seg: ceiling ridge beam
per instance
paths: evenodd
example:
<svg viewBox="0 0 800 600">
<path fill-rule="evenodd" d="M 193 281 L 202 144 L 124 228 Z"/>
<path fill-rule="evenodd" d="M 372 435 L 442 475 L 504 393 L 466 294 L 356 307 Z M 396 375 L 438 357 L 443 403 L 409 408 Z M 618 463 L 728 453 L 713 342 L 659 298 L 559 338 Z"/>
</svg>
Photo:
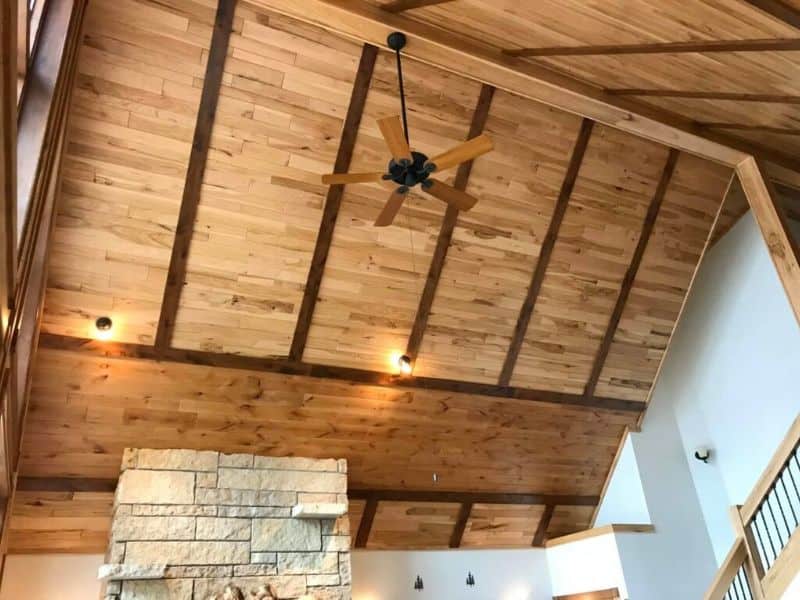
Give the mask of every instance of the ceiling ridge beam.
<svg viewBox="0 0 800 600">
<path fill-rule="evenodd" d="M 438 236 L 435 250 L 431 260 L 428 273 L 406 349 L 406 355 L 411 359 L 412 368 L 416 361 L 421 347 L 431 310 L 457 221 L 459 212 L 453 205 L 448 204 Z M 471 139 L 482 134 L 485 128 L 495 90 L 493 86 L 484 84 L 481 89 L 467 139 Z M 474 161 L 470 161 L 460 164 L 455 178 L 454 187 L 459 190 L 466 191 Z"/>
<path fill-rule="evenodd" d="M 436 5 L 451 2 L 454 0 L 395 0 L 381 6 L 381 9 L 393 13 L 398 13 L 413 9 Z"/>
<path fill-rule="evenodd" d="M 780 0 L 744 0 L 745 3 L 793 27 L 800 29 L 800 11 L 794 8 L 789 6 Z"/>
<path fill-rule="evenodd" d="M 632 259 L 623 279 L 617 299 L 610 319 L 594 360 L 591 372 L 584 390 L 584 395 L 588 398 L 594 395 L 602 371 L 616 333 L 626 304 L 633 286 L 667 191 L 673 176 L 680 153 L 676 150 L 671 149 L 665 166 L 653 197 L 649 205 Z"/>
<path fill-rule="evenodd" d="M 344 192 L 344 185 L 331 185 L 328 189 L 318 234 L 301 304 L 288 356 L 293 360 L 302 360 L 308 337 L 319 292 Z M 334 173 L 345 173 L 349 170 L 371 82 L 378 51 L 376 45 L 364 44 L 354 82 L 347 113 L 343 124 L 342 133 L 334 167 Z"/>
<path fill-rule="evenodd" d="M 216 14 L 193 138 L 185 179 L 182 199 L 177 222 L 155 339 L 155 347 L 165 349 L 171 344 L 182 291 L 186 278 L 189 253 L 199 206 L 202 186 L 218 102 L 233 23 L 236 0 L 219 0 Z"/>
<path fill-rule="evenodd" d="M 631 44 L 603 45 L 534 47 L 514 49 L 504 49 L 503 53 L 509 56 L 524 57 L 606 56 L 615 55 L 654 54 L 739 52 L 759 52 L 768 51 L 777 52 L 796 51 L 800 50 L 800 39 L 771 38 L 765 39 L 717 40 L 696 40 L 684 42 L 645 43 Z"/>
<path fill-rule="evenodd" d="M 594 122 L 584 118 L 581 125 L 550 222 L 543 242 L 525 299 L 520 308 L 519 315 L 498 381 L 499 386 L 509 386 L 529 325 L 559 233 L 574 186 L 593 130 Z"/>
<path fill-rule="evenodd" d="M 593 506 L 600 500 L 598 495 L 526 493 L 512 492 L 485 492 L 438 490 L 386 489 L 354 488 L 347 490 L 349 500 L 369 500 L 393 502 L 456 502 L 464 504 L 555 505 L 564 506 Z M 40 492 L 114 492 L 118 478 L 42 476 L 19 476 L 17 489 L 21 491 Z"/>
<path fill-rule="evenodd" d="M 459 393 L 505 399 L 538 402 L 631 414 L 632 423 L 644 409 L 644 403 L 630 400 L 598 397 L 587 398 L 582 394 L 575 394 L 426 377 L 404 376 L 369 370 L 307 363 L 281 358 L 261 358 L 234 354 L 216 353 L 204 351 L 170 348 L 159 350 L 153 346 L 129 343 L 105 342 L 42 332 L 39 343 L 40 348 L 78 352 L 105 358 L 134 359 L 150 360 L 279 374 L 331 379 L 373 386 Z"/>
<path fill-rule="evenodd" d="M 787 104 L 800 104 L 800 96 L 796 95 L 752 93 L 744 92 L 729 92 L 682 90 L 641 88 L 614 88 L 605 90 L 611 96 L 633 96 L 679 98 L 707 100 L 726 100 L 744 102 L 782 103 Z"/>
</svg>

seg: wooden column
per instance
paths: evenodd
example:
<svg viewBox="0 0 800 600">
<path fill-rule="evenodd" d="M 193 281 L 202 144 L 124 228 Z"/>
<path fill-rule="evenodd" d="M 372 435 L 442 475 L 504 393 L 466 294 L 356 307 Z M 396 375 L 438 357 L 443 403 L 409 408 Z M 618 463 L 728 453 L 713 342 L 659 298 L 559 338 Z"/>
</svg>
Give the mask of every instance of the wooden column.
<svg viewBox="0 0 800 600">
<path fill-rule="evenodd" d="M 219 0 L 211 42 L 192 145 L 186 175 L 182 200 L 177 223 L 155 342 L 157 349 L 165 349 L 171 344 L 180 298 L 185 281 L 189 252 L 199 205 L 202 184 L 225 64 L 236 4 L 236 0 Z"/>
<path fill-rule="evenodd" d="M 755 218 L 760 228 L 770 254 L 797 320 L 800 324 L 800 247 L 789 229 L 785 213 L 773 184 L 766 176 L 766 169 L 758 159 L 751 157 L 737 165 L 736 171 Z"/>
</svg>

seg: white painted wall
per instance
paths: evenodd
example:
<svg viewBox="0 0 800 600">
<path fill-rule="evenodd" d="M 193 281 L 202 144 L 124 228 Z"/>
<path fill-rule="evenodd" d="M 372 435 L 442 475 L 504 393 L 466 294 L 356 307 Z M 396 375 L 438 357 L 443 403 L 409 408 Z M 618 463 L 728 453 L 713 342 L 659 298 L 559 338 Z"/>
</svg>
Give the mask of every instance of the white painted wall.
<svg viewBox="0 0 800 600">
<path fill-rule="evenodd" d="M 637 459 L 629 436 L 624 444 L 604 497 L 604 501 L 599 510 L 595 525 L 598 527 L 611 524 L 649 524 L 651 520 L 642 486 Z"/>
<path fill-rule="evenodd" d="M 423 600 L 553 600 L 544 549 L 523 550 L 455 550 L 405 552 L 399 551 L 355 551 L 351 554 L 353 577 L 353 600 L 407 600 L 411 598 Z M 424 581 L 424 590 L 420 592 L 413 591 L 413 584 L 418 573 Z M 470 570 L 475 578 L 476 584 L 472 589 L 466 586 L 465 581 Z"/>
<path fill-rule="evenodd" d="M 614 533 L 547 548 L 547 562 L 554 596 L 575 594 L 617 588 L 624 600 L 629 597 L 618 550 L 616 537 Z"/>
<path fill-rule="evenodd" d="M 0 600 L 94 600 L 100 597 L 101 584 L 97 579 L 97 572 L 104 559 L 103 555 L 11 555 L 6 558 L 2 587 L 0 591 Z"/>
</svg>

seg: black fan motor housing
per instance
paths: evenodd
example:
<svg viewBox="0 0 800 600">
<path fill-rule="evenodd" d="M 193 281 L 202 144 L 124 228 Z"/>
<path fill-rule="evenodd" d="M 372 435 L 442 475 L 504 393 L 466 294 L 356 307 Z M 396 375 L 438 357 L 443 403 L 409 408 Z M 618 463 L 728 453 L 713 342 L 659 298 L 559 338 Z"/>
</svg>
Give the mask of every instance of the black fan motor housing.
<svg viewBox="0 0 800 600">
<path fill-rule="evenodd" d="M 409 188 L 421 183 L 424 186 L 434 169 L 432 164 L 428 163 L 428 158 L 425 154 L 418 152 L 412 152 L 413 161 L 408 165 L 408 161 L 402 161 L 398 162 L 393 159 L 389 162 L 388 169 L 388 174 L 386 178 L 398 184 Z"/>
</svg>

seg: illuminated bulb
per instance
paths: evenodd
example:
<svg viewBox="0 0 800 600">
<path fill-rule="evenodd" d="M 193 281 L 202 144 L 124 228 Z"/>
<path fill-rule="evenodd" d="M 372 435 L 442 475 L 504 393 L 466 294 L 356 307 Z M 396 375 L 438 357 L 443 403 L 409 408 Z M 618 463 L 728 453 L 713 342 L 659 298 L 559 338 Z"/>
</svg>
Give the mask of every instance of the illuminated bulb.
<svg viewBox="0 0 800 600">
<path fill-rule="evenodd" d="M 397 364 L 401 374 L 406 375 L 410 375 L 412 372 L 412 366 L 410 357 L 407 355 L 403 355 L 398 358 Z"/>
<path fill-rule="evenodd" d="M 106 341 L 112 338 L 113 322 L 108 316 L 104 316 L 98 318 L 95 322 L 94 332 L 95 338 L 101 341 Z"/>
</svg>

